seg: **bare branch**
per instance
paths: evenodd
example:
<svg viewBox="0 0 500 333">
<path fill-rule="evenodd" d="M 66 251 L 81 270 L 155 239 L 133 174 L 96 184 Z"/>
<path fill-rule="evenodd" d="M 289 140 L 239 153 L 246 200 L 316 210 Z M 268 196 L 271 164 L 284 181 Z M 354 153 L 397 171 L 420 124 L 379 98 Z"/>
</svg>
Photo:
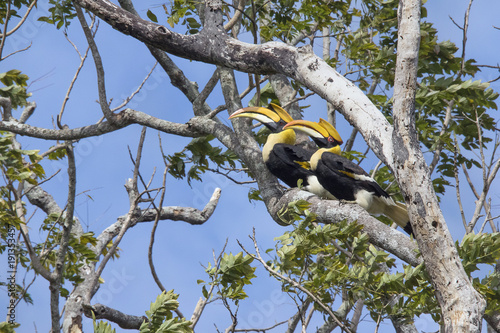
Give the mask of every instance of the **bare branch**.
<svg viewBox="0 0 500 333">
<path fill-rule="evenodd" d="M 240 329 L 235 329 L 232 331 L 237 332 L 262 332 L 264 333 L 275 328 L 284 324 L 288 322 L 286 320 L 284 321 L 278 322 L 275 324 L 271 326 L 263 328 L 258 328 Z"/>
<path fill-rule="evenodd" d="M 27 105 L 19 118 L 19 122 L 21 123 L 25 123 L 31 116 L 35 110 L 36 106 L 36 103 L 34 102 L 28 102 Z"/>
<path fill-rule="evenodd" d="M 204 132 L 194 128 L 189 124 L 180 124 L 153 117 L 145 113 L 127 108 L 116 115 L 115 120 L 111 123 L 107 121 L 103 121 L 96 124 L 70 129 L 63 129 L 57 130 L 38 127 L 20 123 L 14 120 L 0 122 L 0 130 L 8 131 L 22 135 L 49 140 L 73 140 L 96 136 L 116 131 L 132 124 L 137 124 L 149 127 L 167 133 L 190 137 L 196 137 L 208 134 L 208 132 Z M 213 124 L 207 123 L 211 119 L 202 120 L 199 118 L 196 122 L 193 118 L 192 123 L 196 123 L 202 127 L 198 128 L 213 128 Z"/>
<path fill-rule="evenodd" d="M 229 171 L 225 173 L 217 169 L 207 168 L 207 170 L 212 172 L 223 176 L 235 183 L 240 185 L 256 183 L 256 181 L 255 180 L 245 181 L 238 181 L 230 176 L 229 175 Z"/>
<path fill-rule="evenodd" d="M 2 58 L 1 60 L 4 60 L 18 53 L 28 50 L 32 46 L 32 42 L 30 41 L 29 45 L 24 48 L 14 51 L 7 55 Z"/>
<path fill-rule="evenodd" d="M 161 210 L 156 207 L 153 201 L 154 208 L 157 212 L 151 232 L 149 245 L 148 248 L 148 261 L 150 268 L 150 270 L 154 280 L 162 292 L 166 290 L 158 276 L 154 265 L 153 258 L 153 247 L 155 239 L 155 235 L 157 227 L 159 220 Z M 160 195 L 159 207 L 162 207 L 165 196 L 166 186 L 166 178 L 168 173 L 169 165 L 165 165 L 163 176 L 162 185 L 162 189 Z M 165 156 L 162 146 L 160 140 L 160 147 L 162 156 Z M 141 136 L 141 140 L 140 145 L 142 151 L 142 145 L 144 141 L 144 136 Z M 138 157 L 139 159 L 139 152 Z"/>
<path fill-rule="evenodd" d="M 35 6 L 37 4 L 37 0 L 33 0 L 30 5 L 27 9 L 26 13 L 23 16 L 16 26 L 6 33 L 6 36 L 9 36 L 19 29 L 24 23 L 28 17 L 31 11 Z"/>
<path fill-rule="evenodd" d="M 73 223 L 74 208 L 76 192 L 76 172 L 75 159 L 72 145 L 66 146 L 68 161 L 68 195 L 66 207 L 66 217 L 62 225 L 62 235 L 59 244 L 59 248 L 56 254 L 55 269 L 51 274 L 50 285 L 50 308 L 52 323 L 52 332 L 60 332 L 60 324 L 59 305 L 60 291 L 65 263 L 65 259 L 69 245 L 69 240 Z"/>
<path fill-rule="evenodd" d="M 2 60 L 2 56 L 4 45 L 5 47 L 5 42 L 7 34 L 7 30 L 8 24 L 10 20 L 11 14 L 11 3 L 9 0 L 6 5 L 5 16 L 5 18 L 3 18 L 4 24 L 2 31 L 2 34 L 0 42 L 0 61 Z"/>
<path fill-rule="evenodd" d="M 0 108 L 1 106 L 3 110 L 2 115 L 2 120 L 7 121 L 11 120 L 12 116 L 12 109 L 11 100 L 8 98 L 4 97 L 0 97 Z"/>
<path fill-rule="evenodd" d="M 302 317 L 309 307 L 311 303 L 311 299 L 307 298 L 298 309 L 297 313 L 296 313 L 287 321 L 288 325 L 287 329 L 285 333 L 291 333 L 295 332 L 297 326 Z"/>
<path fill-rule="evenodd" d="M 203 115 L 205 111 L 206 110 L 202 108 L 206 102 L 206 100 L 210 95 L 217 84 L 219 80 L 219 71 L 217 68 L 213 73 L 211 77 L 203 89 L 198 95 L 192 103 L 194 112 L 197 115 Z"/>
<path fill-rule="evenodd" d="M 99 103 L 102 111 L 105 117 L 109 122 L 113 123 L 115 116 L 110 109 L 108 103 L 106 95 L 106 90 L 104 73 L 104 69 L 100 55 L 97 46 L 95 42 L 91 31 L 87 24 L 85 17 L 80 7 L 77 3 L 74 3 L 74 7 L 90 48 L 93 56 L 96 69 L 98 84 Z"/>
<path fill-rule="evenodd" d="M 90 299 L 95 287 L 98 282 L 98 279 L 101 275 L 106 265 L 109 260 L 114 254 L 119 244 L 132 222 L 134 218 L 137 207 L 139 197 L 136 195 L 136 191 L 133 190 L 137 188 L 137 185 L 133 183 L 132 179 L 129 179 L 125 185 L 128 193 L 130 202 L 129 211 L 120 227 L 118 234 L 112 245 L 105 256 L 103 258 L 95 272 L 93 280 L 90 286 L 87 291 L 87 295 L 86 299 Z M 104 246 L 107 245 L 111 239 L 110 239 L 102 245 Z M 110 228 L 108 227 L 103 233 Z"/>
<path fill-rule="evenodd" d="M 147 43 L 145 43 L 151 53 L 169 76 L 171 80 L 172 85 L 176 87 L 183 92 L 190 102 L 194 103 L 199 94 L 197 87 L 194 83 L 187 79 L 183 72 L 177 66 L 167 54 L 159 49 Z M 139 20 L 140 18 L 133 5 L 131 0 L 118 0 L 119 4 L 127 11 L 136 16 Z M 210 113 L 211 109 L 207 103 L 202 103 L 199 108 L 195 108 L 195 112 L 200 110 L 200 115 L 204 115 Z"/>
<path fill-rule="evenodd" d="M 452 118 L 452 107 L 454 103 L 454 100 L 450 100 L 452 101 L 449 101 L 446 109 L 446 113 L 444 121 L 441 130 L 439 134 L 439 138 L 443 136 L 445 134 L 449 124 Z M 440 140 L 435 150 L 433 155 L 433 159 L 430 164 L 429 167 L 429 172 L 432 174 L 440 158 L 440 154 L 441 154 L 444 143 L 444 142 Z"/>
<path fill-rule="evenodd" d="M 364 305 L 364 300 L 362 299 L 358 299 L 355 304 L 354 307 L 354 311 L 353 315 L 351 319 L 351 324 L 350 328 L 355 332 L 357 331 L 357 328 L 360 321 Z"/>
<path fill-rule="evenodd" d="M 208 303 L 208 300 L 212 297 L 213 291 L 217 283 L 211 283 L 210 289 L 208 291 L 206 299 L 200 298 L 194 310 L 190 320 L 192 322 L 191 329 L 195 330 L 194 329 L 200 318 L 205 308 Z M 217 270 L 219 269 L 221 260 L 225 252 L 227 245 L 228 241 L 227 239 L 222 249 L 217 257 L 215 257 L 215 253 L 213 250 L 214 264 Z"/>
<path fill-rule="evenodd" d="M 89 51 L 90 50 L 90 46 L 86 48 L 85 54 L 82 56 L 75 45 L 74 45 L 68 37 L 66 33 L 65 35 L 67 39 L 73 46 L 80 57 L 80 63 L 71 81 L 67 91 L 64 99 L 59 113 L 56 119 L 59 128 L 62 129 L 64 126 L 61 124 L 63 112 L 64 112 L 66 104 L 69 99 L 70 94 L 78 77 L 80 72 L 83 67 Z M 91 30 L 95 22 L 95 18 L 93 18 L 92 21 L 90 29 Z M 97 27 L 94 33 L 94 36 L 96 32 L 97 34 Z"/>
<path fill-rule="evenodd" d="M 246 0 L 239 0 L 238 2 L 238 6 L 239 7 L 235 8 L 235 13 L 233 17 L 224 25 L 224 30 L 227 31 L 231 30 L 235 24 L 239 21 L 241 17 L 244 12 L 244 8 L 245 6 Z"/>
<path fill-rule="evenodd" d="M 113 112 L 118 110 L 126 106 L 133 98 L 136 94 L 138 94 L 153 72 L 156 67 L 158 63 L 156 61 L 152 68 L 138 87 L 138 88 L 119 105 L 111 110 Z"/>
<path fill-rule="evenodd" d="M 220 188 L 216 188 L 211 198 L 202 211 L 191 207 L 169 206 L 161 208 L 159 219 L 162 220 L 183 221 L 193 225 L 199 225 L 205 223 L 210 217 L 216 208 L 221 192 Z M 137 208 L 131 216 L 127 214 L 118 218 L 117 221 L 107 228 L 97 237 L 98 241 L 96 248 L 100 253 L 104 248 L 114 237 L 118 235 L 127 221 L 131 218 L 130 227 L 134 227 L 137 223 L 150 222 L 154 221 L 157 215 L 157 210 L 153 209 L 143 209 Z"/>
<path fill-rule="evenodd" d="M 464 16 L 464 22 L 463 31 L 462 50 L 462 54 L 461 58 L 462 58 L 461 68 L 461 72 L 465 71 L 464 70 L 465 64 L 465 54 L 467 38 L 468 27 L 469 25 L 469 20 L 470 12 L 473 0 L 470 0 L 469 3 L 468 7 Z"/>
<path fill-rule="evenodd" d="M 105 319 L 115 323 L 120 327 L 124 329 L 133 329 L 138 330 L 144 321 L 148 321 L 146 316 L 140 316 L 128 315 L 102 304 L 98 304 L 90 305 L 84 303 L 83 305 L 84 313 L 88 318 L 92 318 L 92 313 L 94 313 L 96 319 Z"/>
<path fill-rule="evenodd" d="M 489 165 L 487 165 L 485 156 L 484 151 L 482 135 L 481 119 L 480 119 L 482 115 L 478 115 L 477 110 L 475 112 L 476 116 L 476 120 L 472 120 L 476 125 L 478 133 L 478 143 L 481 162 L 482 169 L 483 187 L 481 192 L 479 196 L 471 182 L 469 177 L 467 171 L 465 171 L 470 185 L 473 190 L 475 195 L 477 199 L 475 209 L 472 217 L 469 223 L 466 228 L 466 232 L 469 233 L 473 230 L 477 222 L 481 216 L 480 214 L 483 207 L 489 191 L 491 185 L 500 167 L 500 159 L 497 159 L 494 163 L 494 155 L 491 156 L 491 160 Z M 494 152 L 498 146 L 498 142 L 495 143 Z M 463 164 L 463 169 L 466 170 L 465 166 Z"/>
<path fill-rule="evenodd" d="M 467 222 L 464 211 L 461 196 L 460 185 L 460 181 L 458 167 L 458 160 L 459 148 L 457 138 L 455 134 L 454 136 L 454 160 L 453 158 L 454 167 L 455 187 L 457 202 L 458 203 L 461 216 L 463 225 L 464 225 L 465 230 L 467 227 Z M 470 179 L 463 163 L 462 162 L 462 166 L 464 170 L 465 174 L 468 179 L 470 185 Z M 475 193 L 475 189 L 473 185 L 471 187 L 473 191 Z"/>
</svg>

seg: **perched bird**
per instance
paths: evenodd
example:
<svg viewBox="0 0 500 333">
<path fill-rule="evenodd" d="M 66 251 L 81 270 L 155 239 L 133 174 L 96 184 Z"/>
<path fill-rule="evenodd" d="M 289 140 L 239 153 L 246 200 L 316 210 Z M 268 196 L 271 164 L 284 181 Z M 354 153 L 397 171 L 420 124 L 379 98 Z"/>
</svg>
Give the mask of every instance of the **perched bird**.
<svg viewBox="0 0 500 333">
<path fill-rule="evenodd" d="M 284 126 L 293 120 L 291 116 L 282 108 L 275 104 L 271 103 L 268 108 L 260 107 L 247 107 L 236 111 L 228 118 L 246 117 L 258 120 L 272 132 L 268 137 L 262 151 L 263 159 L 270 172 L 290 187 L 297 187 L 300 180 L 304 189 L 321 197 L 333 199 L 330 193 L 324 190 L 318 181 L 316 176 L 309 166 L 309 161 L 315 151 L 306 149 L 296 145 L 296 135 L 293 129 L 282 130 Z M 332 125 L 332 140 L 337 145 L 341 144 L 342 140 L 337 132 Z"/>
<path fill-rule="evenodd" d="M 302 120 L 295 120 L 290 122 L 284 126 L 284 130 L 293 129 L 302 131 L 309 135 L 316 143 L 320 148 L 311 157 L 310 162 L 311 170 L 314 171 L 321 186 L 337 199 L 355 202 L 371 214 L 379 215 L 382 214 L 390 218 L 400 226 L 409 234 L 413 235 L 406 206 L 402 203 L 396 202 L 360 167 L 348 159 L 340 155 L 340 150 L 338 145 L 332 137 L 337 131 L 331 132 L 332 125 L 320 118 L 320 123 Z"/>
</svg>

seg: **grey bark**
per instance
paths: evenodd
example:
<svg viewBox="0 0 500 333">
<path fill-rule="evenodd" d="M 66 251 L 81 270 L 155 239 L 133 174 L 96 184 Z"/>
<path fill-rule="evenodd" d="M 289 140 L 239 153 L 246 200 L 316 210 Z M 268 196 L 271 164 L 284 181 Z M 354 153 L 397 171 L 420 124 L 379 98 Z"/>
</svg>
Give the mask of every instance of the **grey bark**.
<svg viewBox="0 0 500 333">
<path fill-rule="evenodd" d="M 474 288 L 464 270 L 435 195 L 429 170 L 420 148 L 415 125 L 415 96 L 417 80 L 418 55 L 420 36 L 420 0 L 406 1 L 400 0 L 398 14 L 399 23 L 398 44 L 394 92 L 394 130 L 393 134 L 395 173 L 407 203 L 412 203 L 408 206 L 412 226 L 428 272 L 443 314 L 445 332 L 480 332 L 482 319 L 486 304 L 484 300 Z"/>
</svg>

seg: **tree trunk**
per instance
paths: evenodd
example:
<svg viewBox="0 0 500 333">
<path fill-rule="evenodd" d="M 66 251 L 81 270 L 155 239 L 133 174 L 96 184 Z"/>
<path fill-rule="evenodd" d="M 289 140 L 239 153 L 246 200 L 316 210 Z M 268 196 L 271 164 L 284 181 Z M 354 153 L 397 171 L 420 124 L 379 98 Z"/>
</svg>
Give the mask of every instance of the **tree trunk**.
<svg viewBox="0 0 500 333">
<path fill-rule="evenodd" d="M 415 97 L 420 35 L 420 0 L 405 1 L 400 0 L 398 12 L 399 25 L 396 69 L 394 93 L 394 128 L 393 137 L 395 173 L 409 208 L 411 222 L 421 252 L 442 310 L 445 332 L 480 332 L 482 319 L 486 303 L 474 288 L 465 272 L 439 206 L 428 168 L 420 148 L 415 125 Z"/>
</svg>

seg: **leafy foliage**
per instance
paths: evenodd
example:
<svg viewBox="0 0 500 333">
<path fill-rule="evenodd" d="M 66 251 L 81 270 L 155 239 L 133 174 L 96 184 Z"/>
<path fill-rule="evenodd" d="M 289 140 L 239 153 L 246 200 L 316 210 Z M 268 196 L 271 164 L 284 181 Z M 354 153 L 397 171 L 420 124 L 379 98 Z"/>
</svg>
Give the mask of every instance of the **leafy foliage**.
<svg viewBox="0 0 500 333">
<path fill-rule="evenodd" d="M 173 311 L 177 309 L 179 305 L 177 298 L 180 296 L 172 291 L 162 292 L 157 298 L 155 302 L 151 303 L 150 310 L 146 311 L 147 321 L 144 321 L 140 328 L 140 333 L 189 333 L 194 331 L 190 328 L 191 322 L 182 318 L 174 317 Z"/>
<path fill-rule="evenodd" d="M 369 243 L 367 235 L 362 232 L 362 226 L 355 223 L 342 222 L 333 224 L 319 225 L 315 223 L 316 216 L 308 211 L 304 202 L 297 202 L 296 206 L 290 203 L 288 209 L 291 213 L 286 214 L 296 223 L 295 229 L 276 238 L 277 242 L 276 248 L 267 250 L 268 253 L 276 252 L 275 259 L 268 262 L 269 266 L 289 278 L 298 282 L 305 288 L 316 295 L 325 305 L 332 305 L 336 298 L 343 294 L 352 304 L 358 299 L 363 299 L 374 320 L 388 315 L 411 316 L 429 313 L 439 320 L 440 310 L 434 295 L 434 291 L 428 280 L 422 265 L 414 267 L 404 265 L 404 272 L 392 273 L 390 269 L 395 268 L 395 260 L 387 254 Z M 284 280 L 281 287 L 288 293 L 301 295 L 302 291 Z M 389 302 L 393 305 L 388 307 Z"/>
<path fill-rule="evenodd" d="M 7 10 L 9 8 L 9 14 L 10 17 L 14 17 L 18 18 L 21 17 L 19 13 L 18 12 L 21 8 L 29 6 L 32 1 L 28 0 L 14 0 L 9 3 L 5 1 L 1 1 L 0 4 L 0 24 L 4 24 L 5 23 L 5 19 L 7 16 Z M 9 7 L 8 4 L 10 5 L 10 9 Z M 0 35 L 0 39 L 1 41 L 1 37 Z"/>
<path fill-rule="evenodd" d="M 244 290 L 245 285 L 251 284 L 251 280 L 257 276 L 254 273 L 256 268 L 250 265 L 253 261 L 253 258 L 249 255 L 244 255 L 241 251 L 235 255 L 225 253 L 218 264 L 218 265 L 213 266 L 210 262 L 205 270 L 213 281 L 209 284 L 219 286 L 219 295 L 222 297 L 232 299 L 237 305 L 240 300 L 247 298 L 248 296 Z M 205 284 L 202 288 L 203 295 L 207 298 L 209 296 Z M 198 282 L 203 283 L 203 281 Z"/>
<path fill-rule="evenodd" d="M 108 323 L 103 321 L 96 322 L 95 314 L 92 311 L 93 323 L 94 333 L 114 333 L 117 331 L 116 330 L 112 328 L 111 324 Z"/>
<path fill-rule="evenodd" d="M 220 147 L 214 146 L 210 143 L 214 138 L 213 136 L 206 136 L 204 137 L 194 138 L 182 151 L 166 157 L 170 166 L 169 173 L 176 178 L 181 179 L 187 176 L 188 185 L 193 179 L 195 180 L 202 181 L 201 176 L 204 173 L 210 168 L 210 162 L 214 163 L 217 167 L 223 167 L 227 166 L 232 168 L 236 167 L 237 156 L 231 150 L 224 150 Z M 192 164 L 186 174 L 186 164 Z"/>
<path fill-rule="evenodd" d="M 167 23 L 173 28 L 179 23 L 187 28 L 187 33 L 191 34 L 195 34 L 199 32 L 201 24 L 195 14 L 198 10 L 197 6 L 201 5 L 197 1 L 189 0 L 174 0 L 171 4 L 170 13 L 166 6 L 163 6 L 165 12 L 168 16 Z"/>
<path fill-rule="evenodd" d="M 21 325 L 18 323 L 12 324 L 8 322 L 0 322 L 0 332 L 5 333 L 15 333 L 15 328 L 19 327 Z"/>
<path fill-rule="evenodd" d="M 92 231 L 78 236 L 71 234 L 69 239 L 68 248 L 65 257 L 65 265 L 63 273 L 63 277 L 69 280 L 75 285 L 79 283 L 83 280 L 79 273 L 79 269 L 88 263 L 98 259 L 91 247 L 97 245 L 97 240 Z M 35 247 L 35 251 L 41 255 L 43 252 L 44 266 L 48 269 L 55 268 L 58 251 L 58 247 L 61 242 L 61 238 L 63 234 L 63 230 L 58 225 L 64 223 L 65 215 L 57 214 L 49 214 L 40 228 L 47 233 L 46 239 L 43 244 L 39 244 Z M 66 289 L 61 287 L 61 296 L 66 298 L 70 292 Z"/>
<path fill-rule="evenodd" d="M 49 7 L 50 16 L 42 16 L 37 20 L 41 21 L 46 22 L 50 24 L 54 24 L 58 30 L 63 27 L 66 28 L 71 24 L 71 20 L 76 16 L 76 12 L 74 10 L 73 4 L 71 0 L 49 0 L 50 8 Z"/>
<path fill-rule="evenodd" d="M 0 188 L 0 231 L 3 239 L 6 239 L 5 235 L 10 224 L 18 230 L 21 222 L 16 211 L 15 183 L 18 182 L 26 181 L 32 184 L 37 184 L 37 179 L 45 177 L 45 173 L 39 162 L 41 158 L 37 150 L 24 150 L 17 148 L 13 141 L 14 135 L 9 133 L 0 132 L 0 168 L 6 179 L 6 185 Z M 2 252 L 5 247 L 1 245 L 0 252 Z"/>
<path fill-rule="evenodd" d="M 5 86 L 0 88 L 0 96 L 9 98 L 12 106 L 15 109 L 27 105 L 27 99 L 31 94 L 26 91 L 28 76 L 24 74 L 21 74 L 21 71 L 13 69 L 4 73 L 0 73 L 0 82 Z"/>
<path fill-rule="evenodd" d="M 488 234 L 482 233 L 476 234 L 470 233 L 465 235 L 460 244 L 455 242 L 465 270 L 470 277 L 472 277 L 472 273 L 480 269 L 479 265 L 483 266 L 488 265 L 492 267 L 500 261 L 500 233 L 494 233 Z M 486 313 L 490 314 L 494 311 L 498 311 L 500 307 L 500 275 L 498 271 L 492 271 L 483 278 L 473 277 L 473 286 L 483 295 L 487 301 L 487 306 Z"/>
</svg>

